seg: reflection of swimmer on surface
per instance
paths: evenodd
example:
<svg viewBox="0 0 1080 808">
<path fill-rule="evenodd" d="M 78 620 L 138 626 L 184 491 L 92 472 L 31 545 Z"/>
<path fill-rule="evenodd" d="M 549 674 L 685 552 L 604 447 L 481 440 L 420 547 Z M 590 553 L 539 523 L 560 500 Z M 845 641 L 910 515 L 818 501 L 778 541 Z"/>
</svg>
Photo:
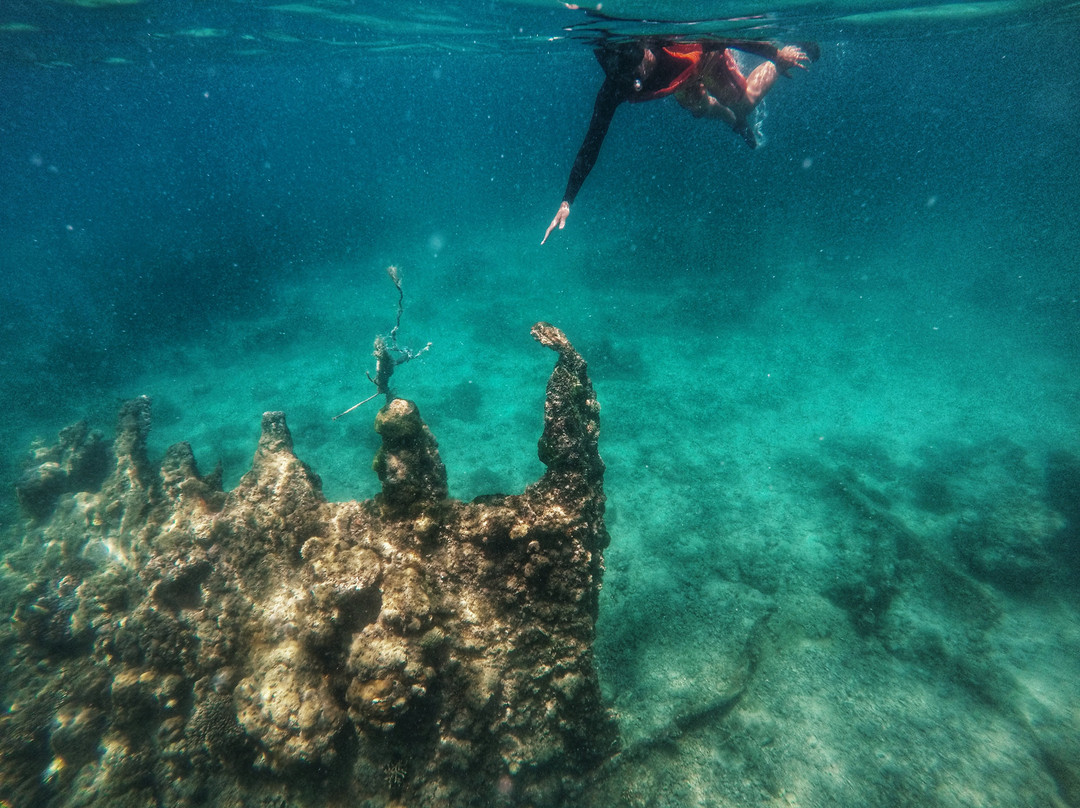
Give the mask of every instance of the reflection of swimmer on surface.
<svg viewBox="0 0 1080 808">
<path fill-rule="evenodd" d="M 621 103 L 654 100 L 671 95 L 694 116 L 721 120 L 742 136 L 752 149 L 758 145 L 751 115 L 780 74 L 786 75 L 793 66 L 806 70 L 806 63 L 817 59 L 819 51 L 816 45 L 778 47 L 773 43 L 744 40 L 722 42 L 646 39 L 616 44 L 604 44 L 594 52 L 605 73 L 605 79 L 597 95 L 590 125 L 574 162 L 560 208 L 545 233 L 543 244 L 555 228 L 563 229 L 572 203 L 594 164 L 615 111 Z M 745 77 L 732 54 L 732 48 L 758 56 L 765 60 Z"/>
</svg>

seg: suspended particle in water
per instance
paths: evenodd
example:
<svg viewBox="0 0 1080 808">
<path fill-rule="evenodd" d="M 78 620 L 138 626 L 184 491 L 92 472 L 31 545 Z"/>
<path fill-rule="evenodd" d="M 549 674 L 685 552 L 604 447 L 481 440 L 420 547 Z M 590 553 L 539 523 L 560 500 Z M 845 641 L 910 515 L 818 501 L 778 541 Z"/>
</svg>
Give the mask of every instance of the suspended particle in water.
<svg viewBox="0 0 1080 808">
<path fill-rule="evenodd" d="M 438 257 L 440 253 L 444 248 L 446 244 L 445 236 L 440 232 L 434 232 L 429 236 L 427 244 L 429 252 L 435 257 Z"/>
</svg>

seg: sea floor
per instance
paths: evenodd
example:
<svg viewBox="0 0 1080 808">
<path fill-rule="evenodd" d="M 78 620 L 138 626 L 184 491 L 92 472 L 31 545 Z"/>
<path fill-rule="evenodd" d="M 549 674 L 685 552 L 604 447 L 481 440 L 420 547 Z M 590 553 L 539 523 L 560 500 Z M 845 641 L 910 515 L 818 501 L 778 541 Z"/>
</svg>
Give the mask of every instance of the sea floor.
<svg viewBox="0 0 1080 808">
<path fill-rule="evenodd" d="M 551 355 L 529 338 L 531 323 L 545 319 L 561 327 L 588 361 L 601 406 L 610 545 L 598 627 L 597 660 L 606 693 L 620 718 L 624 750 L 590 783 L 585 804 L 599 806 L 869 806 L 1080 805 L 1080 546 L 1080 370 L 1077 301 L 1040 292 L 990 299 L 927 260 L 780 251 L 749 268 L 714 269 L 694 250 L 676 254 L 593 232 L 585 221 L 540 252 L 534 232 L 478 232 L 305 270 L 275 284 L 269 305 L 216 320 L 204 331 L 145 346 L 125 376 L 36 411 L 17 409 L 2 430 L 10 470 L 33 437 L 51 441 L 59 428 L 81 416 L 110 433 L 117 401 L 144 393 L 154 398 L 153 454 L 179 439 L 191 442 L 204 472 L 221 459 L 228 488 L 249 468 L 263 410 L 285 410 L 299 457 L 315 468 L 331 500 L 374 495 L 374 401 L 335 421 L 330 418 L 370 394 L 371 339 L 393 328 L 397 294 L 383 269 L 399 263 L 406 287 L 400 344 L 429 350 L 394 374 L 395 392 L 416 402 L 438 440 L 456 497 L 518 491 L 543 471 L 535 452 Z"/>
</svg>

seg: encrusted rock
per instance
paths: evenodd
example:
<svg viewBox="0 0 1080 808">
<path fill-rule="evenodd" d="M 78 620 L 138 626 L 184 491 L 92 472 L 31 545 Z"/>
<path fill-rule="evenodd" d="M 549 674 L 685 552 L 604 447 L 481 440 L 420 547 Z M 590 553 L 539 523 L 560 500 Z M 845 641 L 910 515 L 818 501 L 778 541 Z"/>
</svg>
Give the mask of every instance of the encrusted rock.
<svg viewBox="0 0 1080 808">
<path fill-rule="evenodd" d="M 381 499 L 389 515 L 405 515 L 442 500 L 448 496 L 446 472 L 437 450 L 437 443 L 420 416 L 418 408 L 413 402 L 402 399 L 393 399 L 380 410 L 375 421 L 375 429 L 382 439 L 382 445 L 375 457 L 373 466 L 383 486 Z"/>
<path fill-rule="evenodd" d="M 37 449 L 28 460 L 28 466 L 16 485 L 16 493 L 21 506 L 28 515 L 38 519 L 48 517 L 61 494 L 76 491 L 90 491 L 98 488 L 109 472 L 109 453 L 100 431 L 90 430 L 85 420 L 61 430 L 57 445 Z"/>
<path fill-rule="evenodd" d="M 286 643 L 261 659 L 257 670 L 238 684 L 234 697 L 239 723 L 256 743 L 261 752 L 259 764 L 274 769 L 285 769 L 295 764 L 310 763 L 329 764 L 335 756 L 334 740 L 344 721 L 344 711 L 327 686 L 326 675 L 319 665 L 295 643 Z"/>
<path fill-rule="evenodd" d="M 304 803 L 433 806 L 570 805 L 583 774 L 613 753 L 614 723 L 601 699 L 591 652 L 605 545 L 603 464 L 598 453 L 599 409 L 582 359 L 558 328 L 538 323 L 533 336 L 560 355 L 548 387 L 539 453 L 548 471 L 520 495 L 484 497 L 469 504 L 450 499 L 437 444 L 412 401 L 393 399 L 375 417 L 383 443 L 374 461 L 383 492 L 369 502 L 326 503 L 318 477 L 296 457 L 283 413 L 266 413 L 252 468 L 230 492 L 220 490 L 220 469 L 203 477 L 187 444 L 173 445 L 157 469 L 145 456 L 151 404 L 145 397 L 123 405 L 111 451 L 82 424 L 37 455 L 18 492 L 31 517 L 16 566 L 27 580 L 13 619 L 0 728 L 0 799 L 14 805 L 251 805 L 289 793 Z M 94 462 L 77 457 L 110 459 L 112 470 L 92 473 Z"/>
</svg>

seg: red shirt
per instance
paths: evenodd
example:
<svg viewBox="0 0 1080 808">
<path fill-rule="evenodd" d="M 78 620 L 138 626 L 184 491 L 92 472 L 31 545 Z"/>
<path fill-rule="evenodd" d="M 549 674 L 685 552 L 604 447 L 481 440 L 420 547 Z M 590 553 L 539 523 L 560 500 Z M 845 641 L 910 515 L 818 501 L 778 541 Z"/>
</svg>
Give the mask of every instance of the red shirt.
<svg viewBox="0 0 1080 808">
<path fill-rule="evenodd" d="M 633 103 L 659 99 L 671 94 L 695 75 L 704 52 L 701 44 L 677 44 L 671 46 L 663 47 L 653 51 L 657 61 L 654 70 L 646 80 L 641 91 L 632 93 L 626 99 Z"/>
</svg>

